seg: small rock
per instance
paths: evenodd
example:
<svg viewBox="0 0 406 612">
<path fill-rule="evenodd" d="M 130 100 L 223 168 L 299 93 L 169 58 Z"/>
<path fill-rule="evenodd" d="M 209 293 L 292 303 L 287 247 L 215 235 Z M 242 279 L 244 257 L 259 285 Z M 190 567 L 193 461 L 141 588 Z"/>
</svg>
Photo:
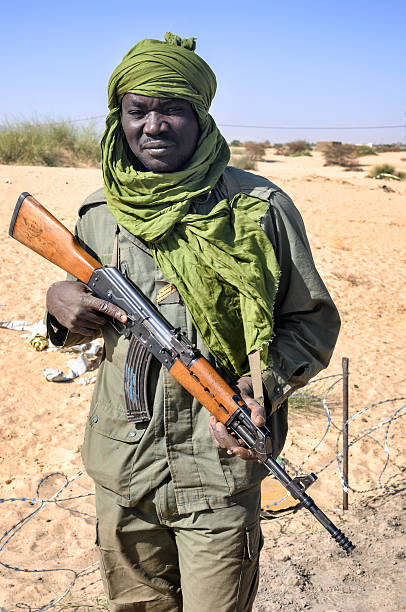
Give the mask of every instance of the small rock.
<svg viewBox="0 0 406 612">
<path fill-rule="evenodd" d="M 12 183 L 10 179 L 9 178 L 5 178 L 7 179 L 4 179 L 4 183 L 10 184 Z"/>
</svg>

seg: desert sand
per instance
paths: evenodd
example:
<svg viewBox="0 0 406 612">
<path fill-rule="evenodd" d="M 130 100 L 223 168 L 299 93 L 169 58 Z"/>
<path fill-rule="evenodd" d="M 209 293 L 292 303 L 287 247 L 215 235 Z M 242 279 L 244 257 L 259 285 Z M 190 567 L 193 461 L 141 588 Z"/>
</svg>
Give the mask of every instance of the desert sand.
<svg viewBox="0 0 406 612">
<path fill-rule="evenodd" d="M 317 612 L 400 610 L 405 609 L 404 583 L 406 551 L 405 486 L 405 409 L 406 397 L 405 350 L 406 325 L 405 270 L 406 181 L 376 180 L 365 177 L 371 165 L 387 162 L 406 172 L 406 153 L 388 153 L 361 158 L 363 171 L 346 171 L 337 167 L 325 167 L 320 153 L 296 159 L 269 154 L 267 161 L 258 163 L 258 172 L 274 181 L 291 196 L 303 217 L 318 268 L 342 316 L 342 329 L 331 364 L 319 377 L 338 375 L 308 386 L 292 403 L 289 438 L 282 453 L 288 466 L 299 467 L 306 458 L 302 471 L 321 472 L 309 494 L 358 547 L 349 559 L 305 510 L 280 514 L 269 511 L 270 520 L 263 520 L 265 543 L 261 559 L 262 574 L 255 612 L 308 609 Z M 76 476 L 81 469 L 80 447 L 93 385 L 46 382 L 43 368 L 67 369 L 69 354 L 52 351 L 35 352 L 22 332 L 0 329 L 1 359 L 0 542 L 0 610 L 39 610 L 66 594 L 56 605 L 57 609 L 95 610 L 107 608 L 98 573 L 94 536 L 92 483 L 86 475 Z M 0 166 L 1 274 L 0 320 L 39 321 L 43 314 L 46 290 L 50 283 L 64 278 L 64 273 L 8 237 L 10 218 L 20 192 L 29 191 L 72 230 L 81 200 L 102 184 L 98 169 Z M 341 426 L 341 374 L 343 356 L 350 359 L 350 416 L 362 411 L 350 424 L 350 441 L 370 432 L 350 447 L 349 485 L 361 493 L 349 491 L 349 511 L 341 511 L 342 487 L 335 459 L 338 430 Z M 326 401 L 331 411 L 332 424 L 318 448 L 313 450 L 325 433 L 328 421 L 321 399 L 335 381 Z M 57 498 L 52 498 L 67 480 L 73 478 Z M 26 524 L 17 523 L 40 508 Z M 38 498 L 49 501 L 40 506 Z"/>
</svg>

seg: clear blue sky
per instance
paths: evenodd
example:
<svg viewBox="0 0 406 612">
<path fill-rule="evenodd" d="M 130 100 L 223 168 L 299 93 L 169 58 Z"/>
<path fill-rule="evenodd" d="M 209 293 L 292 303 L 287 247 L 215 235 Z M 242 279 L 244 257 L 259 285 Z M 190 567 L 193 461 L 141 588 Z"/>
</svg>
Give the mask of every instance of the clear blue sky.
<svg viewBox="0 0 406 612">
<path fill-rule="evenodd" d="M 138 1 L 72 0 L 65 2 L 42 0 L 2 2 L 0 50 L 1 56 L 0 119 L 65 118 L 73 119 L 106 115 L 106 85 L 112 71 L 130 47 L 143 38 L 162 38 L 167 29 L 184 37 L 197 36 L 197 52 L 210 64 L 217 76 L 218 90 L 211 112 L 219 125 L 291 126 L 297 129 L 288 130 L 221 127 L 226 139 L 286 141 L 303 137 L 310 141 L 333 139 L 349 142 L 389 142 L 406 140 L 406 128 L 353 131 L 298 129 L 304 126 L 356 126 L 401 125 L 405 123 L 406 101 L 406 1 L 392 0 L 288 1 L 209 0 L 205 2 L 154 0 Z"/>
</svg>

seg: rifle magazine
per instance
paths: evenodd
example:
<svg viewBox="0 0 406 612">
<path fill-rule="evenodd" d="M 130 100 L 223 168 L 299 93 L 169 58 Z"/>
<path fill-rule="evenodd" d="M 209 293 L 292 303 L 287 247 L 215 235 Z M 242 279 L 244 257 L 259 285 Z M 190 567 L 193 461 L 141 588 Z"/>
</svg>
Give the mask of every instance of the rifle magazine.
<svg viewBox="0 0 406 612">
<path fill-rule="evenodd" d="M 149 406 L 147 388 L 147 382 L 150 368 L 153 357 L 144 344 L 134 336 L 131 336 L 124 372 L 124 392 L 127 417 L 129 422 L 134 423 L 149 422 L 151 418 L 151 413 Z"/>
</svg>

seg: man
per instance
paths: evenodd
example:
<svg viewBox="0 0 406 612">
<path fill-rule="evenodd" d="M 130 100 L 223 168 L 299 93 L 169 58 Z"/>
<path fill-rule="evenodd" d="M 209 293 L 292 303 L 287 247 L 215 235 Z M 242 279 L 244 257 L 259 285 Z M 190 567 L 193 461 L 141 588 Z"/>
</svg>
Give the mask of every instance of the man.
<svg viewBox="0 0 406 612">
<path fill-rule="evenodd" d="M 215 77 L 208 65 L 194 53 L 195 41 L 167 34 L 164 42 L 145 39 L 132 48 L 113 73 L 108 86 L 110 112 L 102 142 L 104 189 L 90 195 L 80 210 L 76 231 L 79 241 L 104 264 L 113 262 L 141 288 L 175 327 L 180 327 L 231 383 L 238 386 L 256 424 L 270 426 L 274 456 L 280 454 L 287 432 L 287 397 L 328 364 L 339 328 L 339 316 L 314 266 L 302 221 L 288 196 L 268 180 L 227 166 L 230 151 L 208 111 L 216 89 Z M 154 360 L 149 370 L 147 385 L 151 421 L 131 424 L 126 417 L 122 372 L 129 342 L 107 324 L 113 318 L 125 322 L 125 312 L 93 296 L 83 284 L 70 280 L 51 285 L 47 297 L 50 335 L 55 343 L 71 345 L 102 333 L 105 347 L 91 406 L 82 453 L 86 469 L 96 483 L 97 541 L 100 549 L 102 578 L 112 610 L 205 611 L 251 611 L 258 584 L 258 560 L 262 537 L 259 524 L 260 483 L 267 471 L 235 439 Z M 256 354 L 265 389 L 265 409 L 253 399 L 247 354 Z"/>
</svg>

